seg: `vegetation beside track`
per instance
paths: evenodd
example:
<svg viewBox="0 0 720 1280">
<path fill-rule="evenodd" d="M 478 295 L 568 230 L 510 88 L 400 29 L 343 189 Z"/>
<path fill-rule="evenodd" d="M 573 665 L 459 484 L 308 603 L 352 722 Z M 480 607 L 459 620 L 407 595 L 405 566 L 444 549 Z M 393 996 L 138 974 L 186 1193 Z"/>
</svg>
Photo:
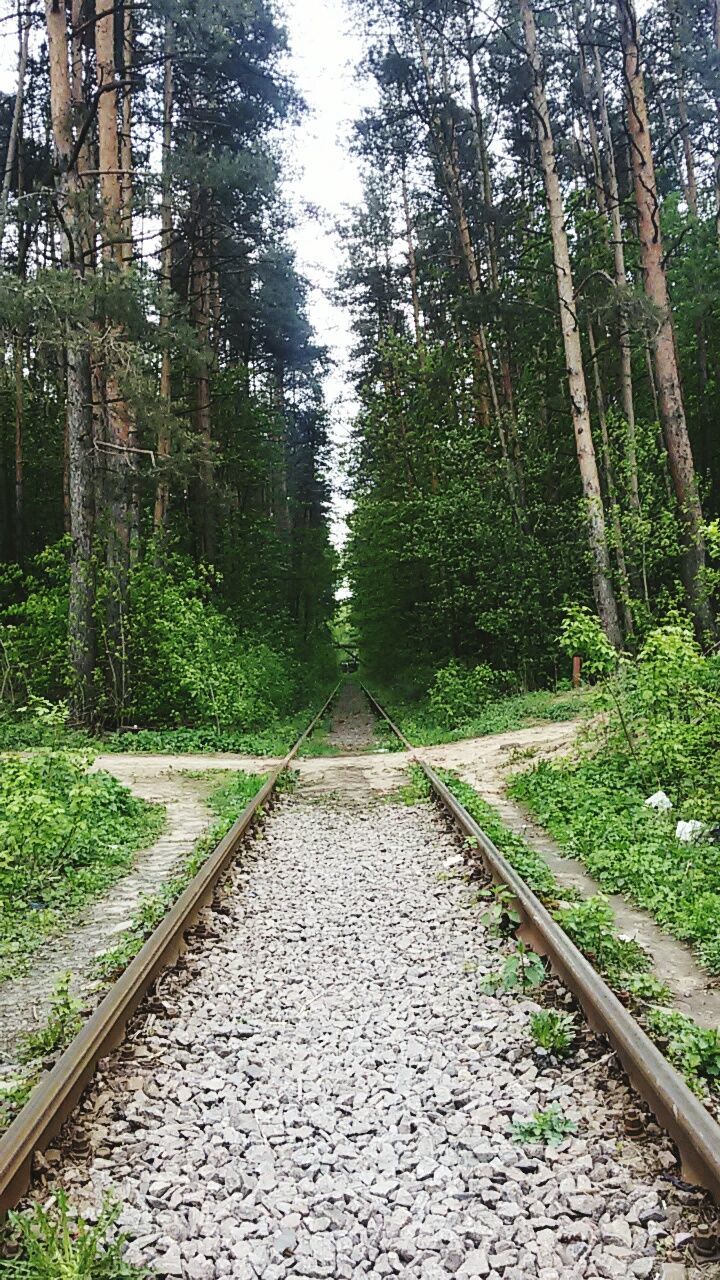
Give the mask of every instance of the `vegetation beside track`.
<svg viewBox="0 0 720 1280">
<path fill-rule="evenodd" d="M 596 695 L 596 706 L 604 711 L 601 724 L 588 732 L 582 752 L 565 761 L 541 764 L 511 780 L 510 792 L 527 805 L 566 853 L 579 857 L 607 892 L 620 892 L 651 913 L 662 927 L 693 946 L 700 961 L 713 973 L 720 973 L 720 700 L 720 656 L 702 656 L 689 628 L 678 619 L 651 633 L 636 662 L 620 661 L 605 651 L 598 631 L 587 638 L 589 660 L 610 668 Z M 704 823 L 690 843 L 675 838 L 678 819 Z M 659 790 L 665 793 L 673 808 L 662 811 L 648 807 L 644 801 Z"/>
<path fill-rule="evenodd" d="M 263 784 L 266 776 L 235 771 L 224 775 L 209 795 L 207 801 L 216 816 L 214 825 L 196 844 L 189 858 L 157 892 L 143 897 L 127 929 L 120 936 L 114 946 L 97 958 L 94 969 L 100 991 L 119 976 L 195 875 L 210 854 Z M 81 1007 L 70 993 L 70 974 L 63 974 L 58 981 L 46 1023 L 38 1030 L 25 1036 L 21 1042 L 18 1055 L 21 1069 L 0 1087 L 0 1131 L 8 1126 L 26 1101 L 41 1075 L 67 1046 L 81 1025 Z M 292 785 L 289 778 L 283 785 Z"/>
<path fill-rule="evenodd" d="M 588 691 L 565 689 L 501 693 L 501 683 L 477 677 L 488 676 L 486 667 L 462 669 L 456 662 L 436 673 L 428 687 L 399 696 L 391 689 L 378 689 L 378 698 L 393 720 L 415 746 L 430 746 L 525 728 L 542 722 L 563 722 L 587 716 L 591 701 Z M 385 744 L 398 749 L 397 740 Z"/>
<path fill-rule="evenodd" d="M 651 961 L 640 945 L 619 935 L 609 904 L 600 894 L 583 900 L 574 889 L 561 887 L 540 854 L 523 839 L 506 828 L 496 813 L 469 784 L 462 782 L 453 772 L 438 770 L 440 777 L 548 909 L 567 934 L 624 1002 L 630 1006 L 645 1028 L 683 1075 L 694 1092 L 706 1100 L 715 1113 L 720 1103 L 720 1033 L 699 1026 L 690 1018 L 664 1007 L 671 998 L 668 990 L 651 971 Z M 496 893 L 497 910 L 486 909 L 485 921 L 510 918 L 501 887 Z M 414 774 L 423 772 L 413 767 L 412 776 L 419 790 Z"/>
<path fill-rule="evenodd" d="M 8 755 L 0 758 L 0 981 L 22 968 L 42 940 L 67 925 L 84 905 L 104 892 L 131 868 L 135 853 L 158 838 L 165 821 L 165 808 L 136 798 L 129 789 L 105 772 L 89 773 L 87 756 L 42 748 L 30 756 Z"/>
</svg>

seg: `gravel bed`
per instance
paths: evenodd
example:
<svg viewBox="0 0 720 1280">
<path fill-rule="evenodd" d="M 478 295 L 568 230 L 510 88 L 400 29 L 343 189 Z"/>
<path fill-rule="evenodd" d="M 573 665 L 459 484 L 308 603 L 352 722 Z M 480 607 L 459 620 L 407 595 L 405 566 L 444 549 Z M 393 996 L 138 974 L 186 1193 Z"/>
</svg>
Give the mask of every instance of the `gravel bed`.
<svg viewBox="0 0 720 1280">
<path fill-rule="evenodd" d="M 662 1174 L 675 1164 L 666 1140 L 658 1135 L 634 1146 L 617 1126 L 629 1098 L 622 1078 L 584 1050 L 563 1067 L 537 1060 L 529 1037 L 528 1016 L 538 1005 L 524 997 L 483 995 L 478 975 L 496 966 L 504 945 L 486 937 L 470 900 L 454 838 L 431 806 L 317 804 L 304 801 L 301 792 L 282 801 L 234 877 L 223 915 L 207 916 L 217 937 L 206 938 L 182 970 L 163 979 L 149 1016 L 136 1024 L 132 1051 L 126 1046 L 97 1079 L 73 1128 L 74 1148 L 62 1154 L 62 1182 L 79 1208 L 96 1206 L 105 1187 L 124 1200 L 123 1225 L 134 1237 L 127 1256 L 165 1276 L 191 1279 L 382 1276 L 557 1280 L 662 1276 L 666 1245 L 687 1225 L 666 1199 Z M 577 1133 L 557 1147 L 521 1147 L 511 1138 L 511 1123 L 555 1101 L 577 1122 Z M 49 1152 L 46 1179 L 54 1186 L 60 1152 Z M 80 1154 L 83 1137 L 91 1142 L 91 1156 Z"/>
</svg>

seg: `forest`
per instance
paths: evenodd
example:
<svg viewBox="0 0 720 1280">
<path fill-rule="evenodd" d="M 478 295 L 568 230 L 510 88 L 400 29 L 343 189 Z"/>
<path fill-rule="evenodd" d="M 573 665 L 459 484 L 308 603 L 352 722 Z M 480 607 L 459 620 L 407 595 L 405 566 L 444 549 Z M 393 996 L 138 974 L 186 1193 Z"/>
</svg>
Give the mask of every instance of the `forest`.
<svg viewBox="0 0 720 1280">
<path fill-rule="evenodd" d="M 306 318 L 306 286 L 296 269 L 288 237 L 289 215 L 281 189 L 285 134 L 305 109 L 285 71 L 286 33 L 269 4 L 229 0 L 210 5 L 178 3 L 100 5 L 29 2 L 3 14 L 4 49 L 17 42 L 17 91 L 0 99 L 3 181 L 0 199 L 2 358 L 0 399 L 0 701 L 5 708 L 61 708 L 74 726 L 177 725 L 253 729 L 292 712 L 329 679 L 327 621 L 333 607 L 334 558 L 327 535 L 327 423 L 321 382 L 327 354 Z"/>
<path fill-rule="evenodd" d="M 365 202 L 346 229 L 348 261 L 340 282 L 355 323 L 360 401 L 352 474 L 356 504 L 347 559 L 364 659 L 381 682 L 423 689 L 438 669 L 487 663 L 521 687 L 538 688 L 570 672 L 557 644 L 566 610 L 592 610 L 614 650 L 637 653 L 650 629 L 676 613 L 689 620 L 706 650 L 715 642 L 720 464 L 715 427 L 720 407 L 720 8 L 715 0 L 657 0 L 636 10 L 631 0 L 558 0 L 554 3 L 386 0 L 364 6 L 368 71 L 377 85 L 377 105 L 359 120 L 353 144 L 365 178 Z"/>
<path fill-rule="evenodd" d="M 720 434 L 720 0 L 0 0 L 0 1056 L 0 1277 L 81 1280 L 319 1275 L 657 1276 L 662 1263 L 720 1257 L 718 1213 L 691 1182 L 720 1195 Z M 304 166 L 322 142 L 326 204 L 310 199 Z M 98 1195 L 81 1191 L 97 1156 Z"/>
</svg>

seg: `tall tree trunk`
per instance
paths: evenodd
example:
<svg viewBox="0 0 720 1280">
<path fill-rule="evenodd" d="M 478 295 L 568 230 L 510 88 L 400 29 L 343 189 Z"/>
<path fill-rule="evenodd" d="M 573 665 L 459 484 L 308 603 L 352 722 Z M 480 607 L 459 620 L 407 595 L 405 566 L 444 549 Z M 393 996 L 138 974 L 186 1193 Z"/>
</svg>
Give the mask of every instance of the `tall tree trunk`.
<svg viewBox="0 0 720 1280">
<path fill-rule="evenodd" d="M 641 262 L 643 267 L 645 290 L 657 313 L 652 345 L 660 415 L 671 474 L 684 532 L 684 549 L 682 557 L 682 576 L 688 600 L 699 633 L 713 633 L 714 621 L 703 589 L 702 574 L 706 562 L 702 511 L 698 492 L 679 374 L 663 253 L 658 196 L 638 39 L 637 21 L 633 0 L 617 0 L 622 48 L 626 118 L 637 207 Z"/>
<path fill-rule="evenodd" d="M 601 625 L 611 643 L 618 648 L 623 644 L 614 591 L 611 579 L 609 555 L 601 488 L 592 437 L 592 431 L 582 358 L 580 331 L 575 308 L 575 295 L 562 200 L 554 150 L 554 144 L 538 46 L 534 13 L 529 0 L 519 0 L 527 54 L 532 74 L 532 94 L 551 231 L 561 324 L 578 461 L 585 503 L 588 538 L 592 563 L 593 587 Z"/>
<path fill-rule="evenodd" d="M 465 12 L 466 56 L 472 108 L 473 132 L 478 167 L 481 178 L 488 238 L 488 255 L 491 287 L 497 300 L 500 294 L 500 282 L 498 240 L 490 166 L 474 56 L 472 27 L 469 11 Z M 525 478 L 517 427 L 509 338 L 504 325 L 499 354 L 504 405 L 508 415 L 507 428 L 514 472 L 513 489 L 517 489 L 518 508 L 525 509 Z"/>
<path fill-rule="evenodd" d="M 22 563 L 24 559 L 23 528 L 24 524 L 24 377 L 22 337 L 15 333 L 13 340 L 15 397 L 15 414 L 14 483 L 14 541 L 15 555 L 18 562 Z"/>
<path fill-rule="evenodd" d="M 717 120 L 717 129 L 714 167 L 715 179 L 716 211 L 716 228 L 718 240 L 720 241 L 720 87 L 715 92 L 714 98 Z M 720 0 L 713 0 L 713 40 L 716 53 L 720 56 Z"/>
<path fill-rule="evenodd" d="M 587 331 L 594 385 L 601 444 L 601 456 L 605 477 L 616 561 L 621 592 L 621 604 L 626 637 L 634 634 L 634 624 L 632 615 L 630 582 L 625 554 L 620 508 L 618 502 L 607 421 L 606 410 L 594 331 L 592 321 L 588 320 Z"/>
<path fill-rule="evenodd" d="M 129 569 L 137 544 L 137 517 L 135 473 L 136 447 L 134 421 L 118 378 L 118 350 L 124 337 L 121 325 L 112 322 L 108 335 L 109 340 L 104 373 L 107 437 L 102 447 L 104 470 L 103 492 L 107 542 L 107 558 L 111 584 L 108 594 L 108 656 L 113 683 L 117 718 L 122 719 L 126 696 L 126 622 Z M 98 89 L 98 147 L 102 217 L 101 230 L 102 252 L 106 270 L 124 272 L 128 263 L 128 235 L 131 249 L 131 228 L 123 223 L 127 205 L 124 201 L 122 164 L 129 150 L 130 140 L 122 144 L 126 155 L 122 156 L 118 113 L 119 80 L 117 64 L 116 17 L 121 50 L 127 34 L 122 19 L 122 8 L 115 9 L 109 0 L 97 0 L 95 37 Z"/>
<path fill-rule="evenodd" d="M 191 297 L 191 313 L 199 345 L 199 355 L 194 389 L 193 424 L 199 447 L 198 478 L 197 494 L 198 498 L 197 521 L 201 555 L 214 563 L 216 552 L 215 541 L 214 474 L 210 406 L 210 337 L 211 281 L 210 247 L 212 239 L 209 223 L 208 193 L 202 190 L 198 196 L 190 283 Z"/>
<path fill-rule="evenodd" d="M 401 187 L 405 226 L 409 277 L 410 281 L 414 328 L 416 343 L 419 350 L 422 346 L 422 333 L 417 278 L 417 263 L 415 249 L 413 227 L 408 193 L 406 167 L 404 156 L 401 165 Z"/>
<path fill-rule="evenodd" d="M 171 448 L 170 420 L 172 393 L 170 352 L 167 345 L 171 317 L 170 313 L 171 303 L 173 250 L 172 174 L 171 169 L 174 84 L 175 30 L 171 19 L 166 16 L 164 34 L 163 123 L 162 157 L 161 248 L 161 275 L 162 297 L 160 324 L 165 340 L 161 356 L 160 393 L 165 414 L 158 432 L 157 450 L 159 470 L 155 496 L 153 524 L 156 531 L 163 529 L 167 522 L 170 492 L 170 483 L 167 463 Z"/>
<path fill-rule="evenodd" d="M 21 29 L 18 60 L 18 80 L 13 113 L 5 161 L 2 188 L 0 194 L 0 250 L 2 247 L 6 225 L 10 186 L 17 155 L 23 108 L 25 81 L 28 57 L 30 26 L 29 16 Z"/>
<path fill-rule="evenodd" d="M 632 350 L 630 336 L 627 299 L 628 284 L 625 260 L 621 209 L 614 144 L 604 84 L 603 69 L 598 45 L 593 41 L 593 52 L 595 76 L 595 89 L 597 93 L 602 135 L 604 140 L 608 175 L 608 211 L 610 219 L 615 281 L 619 296 L 618 311 L 619 326 L 621 391 L 624 416 L 627 424 L 629 489 L 630 505 L 637 516 L 641 511 L 637 457 L 636 434 L 632 368 Z"/>
<path fill-rule="evenodd" d="M 66 331 L 67 361 L 67 420 L 70 529 L 72 544 L 69 598 L 69 654 L 74 674 L 73 709 L 77 719 L 87 719 L 92 712 L 95 656 L 94 593 L 92 549 L 93 529 L 93 450 L 89 342 L 69 320 Z M 79 276 L 83 273 L 82 254 L 77 251 L 84 235 L 81 196 L 76 168 L 71 168 L 74 146 L 72 122 L 72 100 L 68 61 L 66 9 L 55 0 L 45 0 L 49 55 L 52 129 L 55 148 L 59 163 L 58 198 L 67 232 L 63 239 L 64 262 Z"/>
</svg>

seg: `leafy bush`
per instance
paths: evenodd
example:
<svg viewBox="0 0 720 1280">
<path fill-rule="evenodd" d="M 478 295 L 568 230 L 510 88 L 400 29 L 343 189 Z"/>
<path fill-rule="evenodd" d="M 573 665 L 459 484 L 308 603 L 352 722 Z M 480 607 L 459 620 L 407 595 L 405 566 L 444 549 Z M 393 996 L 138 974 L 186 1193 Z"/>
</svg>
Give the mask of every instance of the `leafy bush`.
<svg viewBox="0 0 720 1280">
<path fill-rule="evenodd" d="M 122 661 L 114 652 L 105 623 L 107 598 L 112 589 L 105 567 L 97 565 L 96 620 L 100 669 L 96 692 L 96 715 L 100 723 L 206 727 L 219 736 L 226 732 L 264 730 L 302 705 L 318 686 L 328 687 L 334 675 L 330 646 L 316 640 L 299 651 L 297 634 L 289 616 L 275 615 L 270 622 L 254 611 L 250 626 L 240 627 L 231 609 L 222 601 L 220 576 L 163 546 L 162 554 L 153 546 L 131 572 Z M 0 701 L 16 709 L 36 700 L 63 701 L 72 690 L 72 675 L 67 658 L 68 544 L 66 539 L 39 556 L 25 575 L 15 572 L 0 579 Z M 12 740 L 4 717 L 0 734 Z M 265 638 L 272 626 L 272 642 Z"/>
<path fill-rule="evenodd" d="M 108 887 L 129 868 L 135 850 L 152 841 L 163 827 L 164 810 L 138 799 L 116 779 L 104 772 L 88 773 L 86 757 L 41 748 L 31 757 L 7 756 L 0 758 L 0 977 L 6 974 L 69 914 Z"/>
<path fill-rule="evenodd" d="M 457 727 L 471 720 L 485 704 L 495 700 L 508 690 L 511 679 L 508 673 L 496 671 L 485 662 L 472 667 L 464 667 L 454 659 L 436 672 L 429 690 L 429 700 L 430 708 L 440 722 L 451 728 Z"/>
</svg>

